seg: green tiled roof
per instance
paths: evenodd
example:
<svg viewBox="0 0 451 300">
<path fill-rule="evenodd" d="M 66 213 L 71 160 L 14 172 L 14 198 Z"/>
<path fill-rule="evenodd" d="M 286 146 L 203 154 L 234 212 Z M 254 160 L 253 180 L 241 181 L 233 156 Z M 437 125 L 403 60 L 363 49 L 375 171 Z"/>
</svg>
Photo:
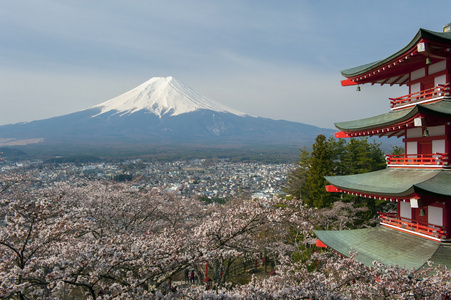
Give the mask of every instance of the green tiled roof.
<svg viewBox="0 0 451 300">
<path fill-rule="evenodd" d="M 413 117 L 419 113 L 429 114 L 435 116 L 443 116 L 447 117 L 451 116 L 451 101 L 447 100 L 444 100 L 430 104 L 417 105 L 410 109 L 405 109 L 393 111 L 380 115 L 368 118 L 345 122 L 335 123 L 335 126 L 342 131 L 350 131 L 369 130 L 386 126 L 391 126 L 401 122 L 406 121 Z"/>
<path fill-rule="evenodd" d="M 335 126 L 339 129 L 343 131 L 350 131 L 367 130 L 380 127 L 391 125 L 396 123 L 401 120 L 408 119 L 412 112 L 412 110 L 406 109 L 405 110 L 393 111 L 380 115 L 368 118 L 358 120 L 336 123 L 335 122 Z"/>
<path fill-rule="evenodd" d="M 357 260 L 362 263 L 368 266 L 372 265 L 373 261 L 378 261 L 387 265 L 399 265 L 408 269 L 412 268 L 419 269 L 429 260 L 433 261 L 437 265 L 444 265 L 451 268 L 451 245 L 443 244 L 405 233 L 379 226 L 379 227 L 359 229 L 355 230 L 327 231 L 315 231 L 315 233 L 322 242 L 339 253 L 347 257 L 352 249 L 358 253 Z"/>
<path fill-rule="evenodd" d="M 427 113 L 430 114 L 438 116 L 444 116 L 451 115 L 451 101 L 447 100 L 443 100 L 432 104 L 421 105 L 417 105 L 418 107 L 419 112 Z"/>
<path fill-rule="evenodd" d="M 451 43 L 451 32 L 436 32 L 424 29 L 420 29 L 410 43 L 403 48 L 397 52 L 384 59 L 356 67 L 340 71 L 344 77 L 353 77 L 365 73 L 394 59 L 399 56 L 408 51 L 418 43 L 422 38 L 443 43 Z"/>
<path fill-rule="evenodd" d="M 407 196 L 415 192 L 428 193 L 443 196 L 451 196 L 451 170 L 405 169 L 390 168 L 362 174 L 339 176 L 326 176 L 325 179 L 331 184 L 338 188 L 345 190 L 371 194 L 377 195 L 398 197 Z"/>
<path fill-rule="evenodd" d="M 451 244 L 441 244 L 441 245 L 434 254 L 433 257 L 433 261 L 438 265 L 446 265 L 449 269 L 451 266 Z"/>
<path fill-rule="evenodd" d="M 440 196 L 451 196 L 451 170 L 442 170 L 438 175 L 433 177 L 426 181 L 416 184 L 415 183 L 415 188 L 422 193 L 429 192 L 427 193 L 434 194 Z"/>
</svg>

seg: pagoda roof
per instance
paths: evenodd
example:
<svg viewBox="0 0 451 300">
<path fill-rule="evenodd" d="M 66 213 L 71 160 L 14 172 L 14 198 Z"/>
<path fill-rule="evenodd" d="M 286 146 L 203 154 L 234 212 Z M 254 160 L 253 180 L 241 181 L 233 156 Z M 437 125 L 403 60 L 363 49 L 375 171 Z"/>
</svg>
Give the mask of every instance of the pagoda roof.
<svg viewBox="0 0 451 300">
<path fill-rule="evenodd" d="M 413 126 L 413 120 L 415 117 L 427 115 L 438 117 L 451 118 L 451 100 L 443 100 L 429 104 L 418 104 L 409 109 L 394 110 L 387 113 L 367 118 L 351 121 L 335 123 L 335 126 L 342 131 L 347 133 L 354 132 L 359 132 L 380 129 L 386 129 L 385 132 L 392 130 L 394 126 L 404 125 L 400 128 L 396 128 L 393 130 L 404 130 L 406 125 L 410 125 Z M 380 134 L 379 133 L 372 133 L 374 134 Z"/>
<path fill-rule="evenodd" d="M 424 29 L 421 28 L 410 42 L 400 50 L 393 54 L 383 59 L 366 64 L 341 71 L 342 75 L 350 79 L 353 84 L 373 83 L 390 84 L 398 84 L 402 85 L 408 81 L 408 73 L 416 68 L 424 67 L 425 63 L 425 57 L 428 56 L 433 59 L 433 63 L 443 58 L 451 56 L 451 52 L 448 50 L 451 44 L 451 32 L 437 32 Z M 424 52 L 418 52 L 417 45 L 423 42 L 427 44 Z"/>
<path fill-rule="evenodd" d="M 376 227 L 352 230 L 328 231 L 314 231 L 318 238 L 326 245 L 347 258 L 352 250 L 358 253 L 356 260 L 367 266 L 372 266 L 373 261 L 378 261 L 386 265 L 398 265 L 410 269 L 412 268 L 419 269 L 425 265 L 428 260 L 432 261 L 436 265 L 451 267 L 451 244 L 440 243 L 406 233 L 380 226 Z"/>
<path fill-rule="evenodd" d="M 409 169 L 390 168 L 362 174 L 338 176 L 325 176 L 326 180 L 340 191 L 344 191 L 354 193 L 358 195 L 380 197 L 385 198 L 406 199 L 415 194 L 426 194 L 434 196 L 447 197 L 451 197 L 451 170 L 414 169 Z"/>
</svg>

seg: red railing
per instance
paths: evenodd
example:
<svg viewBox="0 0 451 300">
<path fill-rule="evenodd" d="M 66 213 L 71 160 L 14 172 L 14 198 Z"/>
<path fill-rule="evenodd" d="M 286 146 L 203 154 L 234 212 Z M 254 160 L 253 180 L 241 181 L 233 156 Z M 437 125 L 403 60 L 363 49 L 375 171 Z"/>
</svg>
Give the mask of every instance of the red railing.
<svg viewBox="0 0 451 300">
<path fill-rule="evenodd" d="M 450 160 L 448 154 L 442 153 L 437 153 L 433 154 L 413 154 L 391 155 L 386 155 L 386 161 L 388 166 L 392 165 L 405 166 L 414 165 L 416 166 L 421 165 L 425 167 L 448 167 Z"/>
<path fill-rule="evenodd" d="M 450 87 L 449 83 L 447 84 L 440 84 L 435 87 L 418 92 L 410 94 L 395 98 L 390 98 L 391 109 L 401 106 L 406 105 L 417 102 L 430 99 L 437 99 L 437 100 L 446 96 L 449 96 L 450 92 Z"/>
<path fill-rule="evenodd" d="M 440 226 L 432 224 L 418 222 L 410 219 L 404 218 L 398 218 L 396 213 L 383 213 L 379 212 L 379 219 L 381 220 L 381 224 L 391 225 L 399 228 L 405 231 L 411 231 L 415 234 L 416 233 L 425 235 L 430 236 L 442 240 L 449 239 L 449 232 L 447 227 Z"/>
</svg>

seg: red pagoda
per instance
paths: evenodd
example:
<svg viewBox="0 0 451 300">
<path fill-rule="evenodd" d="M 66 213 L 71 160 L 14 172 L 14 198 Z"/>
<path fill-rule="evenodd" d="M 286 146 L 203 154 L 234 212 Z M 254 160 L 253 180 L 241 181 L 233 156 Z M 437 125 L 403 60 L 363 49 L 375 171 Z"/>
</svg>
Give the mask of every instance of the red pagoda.
<svg viewBox="0 0 451 300">
<path fill-rule="evenodd" d="M 359 91 L 361 85 L 367 84 L 394 85 L 406 85 L 409 89 L 409 94 L 389 99 L 390 111 L 384 114 L 368 118 L 335 124 L 340 131 L 335 134 L 337 138 L 374 136 L 402 138 L 405 153 L 398 155 L 386 155 L 386 169 L 363 174 L 325 177 L 330 184 L 326 187 L 328 191 L 345 193 L 368 198 L 380 199 L 395 202 L 397 206 L 397 213 L 380 213 L 380 226 L 356 230 L 338 231 L 316 231 L 319 241 L 345 256 L 352 250 L 359 252 L 358 260 L 369 266 L 375 260 L 388 264 L 396 264 L 409 268 L 421 268 L 429 259 L 436 264 L 451 266 L 451 167 L 449 154 L 451 150 L 451 96 L 450 92 L 451 72 L 451 32 L 446 25 L 443 32 L 436 32 L 420 29 L 408 45 L 385 59 L 342 71 L 346 79 L 341 82 L 343 86 L 355 85 Z"/>
</svg>

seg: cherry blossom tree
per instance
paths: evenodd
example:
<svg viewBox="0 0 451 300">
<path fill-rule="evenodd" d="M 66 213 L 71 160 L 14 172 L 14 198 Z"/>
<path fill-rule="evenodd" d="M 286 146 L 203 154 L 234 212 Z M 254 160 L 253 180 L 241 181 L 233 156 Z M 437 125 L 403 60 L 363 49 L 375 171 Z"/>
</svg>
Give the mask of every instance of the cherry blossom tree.
<svg viewBox="0 0 451 300">
<path fill-rule="evenodd" d="M 280 299 L 341 299 L 434 298 L 444 295 L 450 290 L 450 272 L 444 268 L 426 267 L 417 271 L 377 263 L 372 267 L 366 267 L 355 260 L 357 253 L 351 253 L 349 258 L 344 258 L 326 251 L 319 251 L 306 260 L 295 259 L 302 243 L 313 244 L 312 228 L 321 220 L 318 210 L 306 207 L 300 200 L 273 199 L 268 201 L 236 200 L 224 205 L 213 204 L 207 205 L 195 199 L 186 199 L 159 189 L 139 189 L 128 183 L 119 183 L 74 179 L 68 182 L 58 183 L 40 189 L 32 184 L 3 184 L 10 187 L 1 194 L 0 219 L 4 220 L 0 227 L 0 297 L 7 299 L 48 299 L 52 298 L 121 299 L 154 298 L 169 299 L 182 297 L 196 299 L 253 299 L 257 298 Z M 234 261 L 254 258 L 260 254 L 270 257 L 277 263 L 275 275 L 262 279 L 255 277 L 247 284 L 232 287 L 228 283 L 230 268 Z M 174 291 L 166 284 L 169 279 L 186 268 L 197 268 L 200 277 L 206 277 L 205 266 L 212 281 L 213 290 L 206 290 L 204 286 L 180 286 Z"/>
<path fill-rule="evenodd" d="M 294 263 L 287 257 L 283 258 L 275 275 L 262 280 L 253 277 L 251 283 L 230 289 L 224 288 L 214 291 L 206 291 L 200 288 L 192 288 L 182 292 L 193 299 L 322 299 L 443 299 L 450 296 L 451 282 L 450 271 L 443 268 L 426 267 L 417 271 L 404 269 L 398 266 L 386 266 L 376 262 L 373 267 L 367 267 L 355 260 L 357 253 L 350 253 L 349 259 L 329 253 L 316 253 L 308 264 L 299 263 Z M 309 264 L 315 266 L 313 272 L 307 268 Z"/>
<path fill-rule="evenodd" d="M 136 191 L 126 184 L 116 184 L 92 182 L 78 188 L 68 197 L 68 201 L 81 209 L 83 218 L 90 221 L 89 230 L 73 242 L 66 245 L 60 255 L 67 263 L 60 267 L 61 272 L 60 277 L 65 284 L 82 288 L 94 299 L 99 292 L 105 295 L 121 297 L 131 297 L 137 293 L 144 294 L 151 293 L 170 277 L 191 263 L 195 257 L 195 245 L 189 237 L 193 224 L 203 213 L 199 203 L 178 199 L 172 195 L 155 191 Z"/>
<path fill-rule="evenodd" d="M 294 200 L 273 199 L 265 202 L 259 201 L 239 201 L 226 206 L 220 206 L 194 230 L 198 248 L 201 253 L 199 260 L 208 264 L 210 274 L 216 286 L 222 286 L 228 278 L 230 266 L 236 258 L 249 259 L 254 259 L 257 254 L 264 253 L 269 256 L 276 256 L 280 253 L 286 255 L 295 251 L 295 245 L 284 243 L 290 234 L 290 228 L 295 228 L 297 232 L 302 232 L 307 235 L 313 230 L 312 223 L 304 221 L 307 217 L 311 218 L 314 214 L 314 210 L 305 208 L 309 214 L 299 208 L 301 202 Z"/>
<path fill-rule="evenodd" d="M 23 299 L 40 296 L 44 297 L 50 295 L 54 286 L 50 285 L 53 270 L 57 269 L 59 258 L 56 246 L 69 241 L 72 236 L 76 236 L 78 232 L 83 231 L 86 222 L 79 222 L 67 208 L 60 195 L 46 189 L 37 191 L 30 190 L 25 194 L 21 189 L 9 188 L 14 190 L 2 193 L 0 214 L 3 221 L 0 232 L 0 253 L 1 257 L 0 264 L 0 296 L 7 298 L 14 298 Z"/>
<path fill-rule="evenodd" d="M 343 230 L 350 227 L 354 227 L 355 223 L 358 219 L 357 213 L 369 210 L 365 207 L 355 207 L 353 202 L 349 202 L 336 201 L 332 203 L 332 208 L 323 208 L 318 211 L 319 216 L 317 224 L 326 230 L 336 229 L 339 230 Z M 370 224 L 375 225 L 373 221 L 371 224 L 368 220 L 368 225 Z"/>
</svg>

